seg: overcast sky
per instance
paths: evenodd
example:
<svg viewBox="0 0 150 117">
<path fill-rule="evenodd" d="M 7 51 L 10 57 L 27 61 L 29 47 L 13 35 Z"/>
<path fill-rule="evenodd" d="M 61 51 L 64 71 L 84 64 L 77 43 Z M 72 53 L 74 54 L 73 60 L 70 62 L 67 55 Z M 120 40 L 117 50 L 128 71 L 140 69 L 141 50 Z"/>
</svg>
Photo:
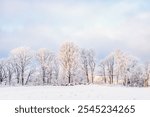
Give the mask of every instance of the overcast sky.
<svg viewBox="0 0 150 117">
<path fill-rule="evenodd" d="M 93 48 L 96 52 L 99 57 L 102 57 L 108 54 L 109 52 L 118 48 L 133 54 L 144 60 L 150 59 L 150 0 L 0 0 L 0 56 L 2 57 L 7 56 L 9 51 L 14 48 L 22 46 L 28 46 L 35 50 L 42 47 L 48 48 L 53 51 L 57 50 L 62 42 L 67 40 L 72 41 L 84 48 Z"/>
</svg>

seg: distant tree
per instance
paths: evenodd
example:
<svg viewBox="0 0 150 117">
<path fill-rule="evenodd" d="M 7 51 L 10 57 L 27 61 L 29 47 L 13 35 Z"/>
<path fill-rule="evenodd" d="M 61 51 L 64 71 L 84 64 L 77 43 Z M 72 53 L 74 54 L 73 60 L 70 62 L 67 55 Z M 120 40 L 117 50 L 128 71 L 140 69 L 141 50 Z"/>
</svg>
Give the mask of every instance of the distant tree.
<svg viewBox="0 0 150 117">
<path fill-rule="evenodd" d="M 144 86 L 144 82 L 143 73 L 142 66 L 141 65 L 138 65 L 134 66 L 134 69 L 132 69 L 131 75 L 128 80 L 128 84 L 127 82 L 126 86 L 139 87 L 143 87 Z"/>
<path fill-rule="evenodd" d="M 95 54 L 93 50 L 91 50 L 93 49 L 89 50 L 88 57 L 89 66 L 90 70 L 92 83 L 94 83 L 94 74 L 96 65 L 95 58 Z"/>
<path fill-rule="evenodd" d="M 12 82 L 13 73 L 14 75 L 15 71 L 15 70 L 13 62 L 10 58 L 8 59 L 7 59 L 5 67 L 6 66 L 7 75 L 9 84 L 10 86 Z"/>
<path fill-rule="evenodd" d="M 150 74 L 150 63 L 148 62 L 146 62 L 144 66 L 144 86 L 147 87 L 149 86 Z"/>
<path fill-rule="evenodd" d="M 2 84 L 5 80 L 6 82 L 7 75 L 5 67 L 5 61 L 6 60 L 2 59 L 0 61 L 0 84 Z"/>
<path fill-rule="evenodd" d="M 132 56 L 128 56 L 128 59 L 126 67 L 126 72 L 125 70 L 124 75 L 123 79 L 124 79 L 123 83 L 126 87 L 127 86 L 131 84 L 131 78 L 132 80 L 132 85 L 133 83 L 133 78 L 136 78 L 134 77 L 138 78 L 140 77 L 137 77 L 138 73 L 137 72 L 141 73 L 140 72 L 140 68 L 139 66 L 138 59 L 136 57 Z M 138 69 L 139 71 L 137 71 Z"/>
<path fill-rule="evenodd" d="M 78 61 L 78 48 L 74 43 L 70 42 L 66 42 L 63 44 L 62 45 L 60 49 L 59 55 L 61 67 L 63 71 L 64 78 L 67 79 L 68 79 L 68 83 L 71 84 L 69 83 L 73 83 L 73 78 L 75 75 L 77 69 Z"/>
<path fill-rule="evenodd" d="M 31 64 L 31 60 L 33 56 L 31 50 L 29 48 L 25 47 L 18 47 L 20 48 L 16 48 L 11 51 L 10 55 L 12 59 L 13 61 L 14 59 L 14 63 L 16 66 L 18 71 L 16 71 L 21 73 L 17 73 L 21 76 L 21 84 L 24 85 L 25 83 L 25 74 L 28 69 L 29 65 Z"/>
<path fill-rule="evenodd" d="M 54 53 L 50 52 L 48 49 L 42 48 L 40 49 L 39 49 L 36 55 L 37 60 L 40 66 L 40 68 L 42 72 L 42 78 L 43 84 L 50 84 L 50 82 L 52 78 L 52 72 L 53 68 L 52 67 L 53 63 L 52 63 L 54 59 Z"/>
<path fill-rule="evenodd" d="M 113 84 L 114 78 L 115 62 L 114 55 L 112 52 L 111 54 L 106 57 L 106 60 L 107 72 L 109 80 L 109 84 Z"/>
<path fill-rule="evenodd" d="M 100 71 L 99 69 L 100 75 L 102 78 L 103 76 L 103 80 L 106 85 L 107 81 L 107 73 L 106 75 L 107 71 L 106 72 L 107 68 L 106 70 L 107 65 L 106 67 L 106 61 L 105 60 L 101 60 L 99 65 Z"/>
<path fill-rule="evenodd" d="M 36 77 L 34 74 L 36 70 L 35 70 L 34 66 L 32 69 L 31 67 L 28 71 L 28 74 L 26 80 L 25 85 L 28 85 L 29 81 L 33 75 L 33 77 Z M 34 83 L 33 81 L 32 84 Z"/>
<path fill-rule="evenodd" d="M 17 84 L 21 83 L 20 82 L 21 73 L 20 68 L 16 60 L 14 59 L 16 58 L 13 58 L 13 62 L 14 70 L 14 75 L 17 81 Z"/>
<path fill-rule="evenodd" d="M 88 50 L 82 49 L 80 51 L 80 58 L 81 68 L 84 73 L 86 77 L 87 83 L 91 82 L 90 81 L 89 74 L 89 55 L 88 57 L 89 51 Z"/>
<path fill-rule="evenodd" d="M 53 63 L 54 61 L 53 66 L 53 72 L 55 79 L 55 84 L 59 85 L 58 84 L 59 76 L 60 70 L 60 66 L 59 61 L 57 55 L 56 57 L 55 55 L 54 59 Z"/>
<path fill-rule="evenodd" d="M 121 50 L 118 50 L 114 51 L 115 67 L 114 70 L 115 68 L 115 74 L 117 82 L 118 85 L 119 79 L 119 78 L 123 76 L 123 72 L 126 72 L 124 71 L 125 65 L 125 61 L 126 57 L 125 59 L 126 55 L 125 57 L 124 54 Z"/>
<path fill-rule="evenodd" d="M 55 56 L 52 52 L 51 55 L 49 57 L 48 62 L 46 68 L 47 66 L 47 72 L 46 70 L 47 76 L 47 84 L 52 84 L 52 82 L 51 82 L 53 77 L 54 69 L 54 62 Z"/>
<path fill-rule="evenodd" d="M 100 72 L 105 82 L 105 84 L 107 80 L 110 84 L 114 83 L 116 77 L 116 81 L 117 85 L 119 82 L 119 78 L 121 82 L 122 81 L 124 85 L 128 85 L 129 82 L 132 74 L 138 63 L 137 58 L 132 56 L 125 53 L 120 50 L 115 50 L 115 51 L 109 54 L 106 58 L 101 61 L 99 67 L 100 65 Z"/>
</svg>

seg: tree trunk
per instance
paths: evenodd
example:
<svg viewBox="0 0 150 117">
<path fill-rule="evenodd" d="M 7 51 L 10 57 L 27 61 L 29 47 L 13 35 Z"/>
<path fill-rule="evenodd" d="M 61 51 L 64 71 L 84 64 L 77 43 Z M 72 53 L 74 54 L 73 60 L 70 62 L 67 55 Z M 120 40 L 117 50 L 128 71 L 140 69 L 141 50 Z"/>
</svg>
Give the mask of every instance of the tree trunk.
<svg viewBox="0 0 150 117">
<path fill-rule="evenodd" d="M 24 69 L 22 69 L 21 80 L 22 78 L 22 85 L 24 85 Z"/>
<path fill-rule="evenodd" d="M 31 71 L 28 75 L 25 85 L 27 85 L 30 77 L 31 75 Z"/>
<path fill-rule="evenodd" d="M 8 69 L 8 75 L 9 85 L 11 85 L 12 74 L 11 70 Z"/>
<path fill-rule="evenodd" d="M 46 82 L 45 81 L 45 70 L 46 69 L 42 68 L 42 74 L 43 86 Z"/>
<path fill-rule="evenodd" d="M 92 85 L 94 82 L 94 77 L 93 72 L 91 73 L 92 77 Z"/>
<path fill-rule="evenodd" d="M 87 70 L 86 73 L 87 83 L 89 83 L 89 78 Z"/>
<path fill-rule="evenodd" d="M 71 77 L 69 73 L 68 80 L 69 85 L 71 82 Z"/>
</svg>

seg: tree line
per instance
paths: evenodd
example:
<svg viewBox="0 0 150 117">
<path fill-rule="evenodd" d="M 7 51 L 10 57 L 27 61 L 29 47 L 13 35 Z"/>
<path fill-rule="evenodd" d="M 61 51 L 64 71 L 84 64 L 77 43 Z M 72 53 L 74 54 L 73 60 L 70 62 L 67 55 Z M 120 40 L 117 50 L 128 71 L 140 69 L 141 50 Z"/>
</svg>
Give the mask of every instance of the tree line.
<svg viewBox="0 0 150 117">
<path fill-rule="evenodd" d="M 79 47 L 72 42 L 66 42 L 61 45 L 58 53 L 55 53 L 45 48 L 41 48 L 35 52 L 27 47 L 22 47 L 16 48 L 10 51 L 8 58 L 1 58 L 0 63 L 0 85 L 7 85 L 11 86 L 20 85 L 61 85 L 92 84 L 96 83 L 100 84 L 111 84 L 116 85 L 148 87 L 149 86 L 150 72 L 150 66 L 149 62 L 142 64 L 137 57 L 131 55 L 120 50 L 116 50 L 112 52 L 107 56 L 101 60 L 97 60 L 94 50 L 90 49 L 84 49 Z"/>
</svg>

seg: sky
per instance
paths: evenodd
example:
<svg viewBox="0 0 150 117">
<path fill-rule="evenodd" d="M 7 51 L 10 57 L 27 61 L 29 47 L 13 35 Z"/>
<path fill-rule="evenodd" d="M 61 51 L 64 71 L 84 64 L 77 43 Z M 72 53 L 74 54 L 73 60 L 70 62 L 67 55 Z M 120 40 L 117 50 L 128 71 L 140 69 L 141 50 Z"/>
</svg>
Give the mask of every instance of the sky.
<svg viewBox="0 0 150 117">
<path fill-rule="evenodd" d="M 53 51 L 58 51 L 59 48 L 62 42 L 67 41 L 71 41 L 83 48 L 91 48 L 95 50 L 98 57 L 102 58 L 107 55 L 112 51 L 116 49 L 120 49 L 128 52 L 140 58 L 145 61 L 150 59 L 150 0 L 0 0 L 0 57 L 8 56 L 10 50 L 14 48 L 22 46 L 26 46 L 30 47 L 35 50 L 42 48 L 47 48 Z"/>
</svg>

